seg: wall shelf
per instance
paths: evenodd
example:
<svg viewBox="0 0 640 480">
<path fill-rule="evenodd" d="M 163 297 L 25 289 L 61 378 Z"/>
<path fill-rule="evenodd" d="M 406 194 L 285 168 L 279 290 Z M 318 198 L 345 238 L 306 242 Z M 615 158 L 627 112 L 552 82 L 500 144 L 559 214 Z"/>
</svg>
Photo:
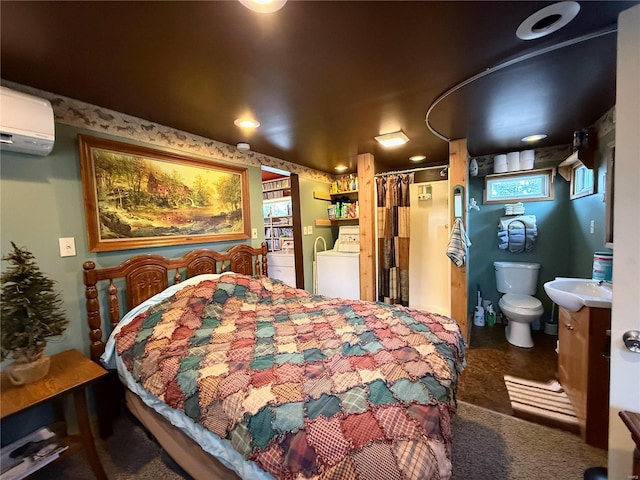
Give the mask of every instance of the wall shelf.
<svg viewBox="0 0 640 480">
<path fill-rule="evenodd" d="M 331 200 L 331 195 L 325 192 L 315 192 L 314 190 L 313 195 L 314 199 L 324 200 L 329 201 Z"/>
<path fill-rule="evenodd" d="M 333 201 L 342 197 L 346 197 L 350 200 L 348 201 L 357 203 L 358 199 L 358 190 L 344 190 L 342 191 L 325 193 L 327 192 L 314 192 L 314 198 L 316 199 L 328 201 Z M 359 220 L 358 218 L 349 217 L 347 218 L 340 218 L 318 219 L 315 220 L 315 226 L 328 226 L 342 224 L 353 225 L 357 225 Z"/>
<path fill-rule="evenodd" d="M 350 191 L 332 192 L 328 195 L 332 198 L 343 196 L 349 196 L 349 197 L 358 195 L 358 190 L 348 190 Z"/>
<path fill-rule="evenodd" d="M 357 225 L 359 222 L 359 218 L 343 218 L 339 219 L 315 219 L 315 226 L 329 226 L 341 224 L 352 225 Z"/>
</svg>

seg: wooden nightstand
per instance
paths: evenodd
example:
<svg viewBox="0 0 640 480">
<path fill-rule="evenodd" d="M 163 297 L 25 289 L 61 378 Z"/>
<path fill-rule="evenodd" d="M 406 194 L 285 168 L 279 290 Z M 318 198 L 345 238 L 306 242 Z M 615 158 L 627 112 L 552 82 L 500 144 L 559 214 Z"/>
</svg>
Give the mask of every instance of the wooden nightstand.
<svg viewBox="0 0 640 480">
<path fill-rule="evenodd" d="M 49 374 L 42 380 L 22 386 L 15 386 L 11 384 L 5 371 L 1 375 L 0 420 L 9 416 L 45 402 L 50 402 L 56 400 L 65 395 L 72 394 L 74 399 L 75 409 L 80 435 L 62 438 L 70 447 L 67 452 L 72 453 L 81 448 L 97 479 L 107 479 L 95 446 L 89 419 L 86 401 L 85 390 L 89 384 L 108 372 L 76 350 L 70 350 L 51 356 L 51 366 Z"/>
</svg>

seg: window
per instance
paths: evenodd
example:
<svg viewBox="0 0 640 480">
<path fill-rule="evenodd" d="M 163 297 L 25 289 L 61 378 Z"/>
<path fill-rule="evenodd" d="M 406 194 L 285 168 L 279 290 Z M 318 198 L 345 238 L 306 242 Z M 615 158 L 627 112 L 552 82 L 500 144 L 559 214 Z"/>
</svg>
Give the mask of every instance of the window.
<svg viewBox="0 0 640 480">
<path fill-rule="evenodd" d="M 593 170 L 586 167 L 586 166 L 579 162 L 573 165 L 571 173 L 571 192 L 570 197 L 571 199 L 583 197 L 594 193 L 594 174 Z"/>
<path fill-rule="evenodd" d="M 543 169 L 514 172 L 503 174 L 486 175 L 485 180 L 484 204 L 500 203 L 516 200 L 523 202 L 551 200 L 554 198 L 553 193 L 553 179 L 555 175 L 555 170 L 552 168 L 548 169 Z"/>
<path fill-rule="evenodd" d="M 558 165 L 558 172 L 564 179 L 570 182 L 570 198 L 573 199 L 579 198 L 596 193 L 594 169 L 588 168 L 580 159 L 579 152 L 575 152 Z"/>
</svg>

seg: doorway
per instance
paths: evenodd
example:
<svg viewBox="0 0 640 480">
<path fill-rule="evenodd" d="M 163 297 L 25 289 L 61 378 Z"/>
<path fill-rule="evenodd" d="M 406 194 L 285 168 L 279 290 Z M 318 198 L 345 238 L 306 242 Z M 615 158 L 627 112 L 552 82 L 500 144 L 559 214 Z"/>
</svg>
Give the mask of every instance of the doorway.
<svg viewBox="0 0 640 480">
<path fill-rule="evenodd" d="M 262 166 L 263 217 L 264 223 L 264 236 L 268 251 L 268 276 L 280 280 L 292 287 L 303 288 L 304 284 L 304 271 L 302 259 L 302 250 L 299 182 L 298 175 L 285 171 Z"/>
</svg>

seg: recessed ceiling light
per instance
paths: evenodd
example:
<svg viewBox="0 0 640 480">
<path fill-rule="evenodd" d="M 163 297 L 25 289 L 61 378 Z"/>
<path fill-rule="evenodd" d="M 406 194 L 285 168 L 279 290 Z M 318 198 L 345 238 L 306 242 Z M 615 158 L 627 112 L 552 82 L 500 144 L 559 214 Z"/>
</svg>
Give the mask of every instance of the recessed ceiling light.
<svg viewBox="0 0 640 480">
<path fill-rule="evenodd" d="M 237 144 L 237 149 L 240 150 L 247 151 L 245 150 L 250 150 L 250 145 L 249 143 L 241 142 Z"/>
<path fill-rule="evenodd" d="M 415 155 L 410 157 L 409 156 L 409 160 L 413 162 L 418 162 L 422 161 L 426 159 L 426 156 L 424 155 Z"/>
<path fill-rule="evenodd" d="M 285 4 L 287 0 L 239 0 L 242 5 L 251 10 L 260 13 L 272 13 L 277 11 L 281 9 Z"/>
<path fill-rule="evenodd" d="M 525 137 L 521 139 L 521 141 L 529 143 L 535 142 L 543 139 L 547 137 L 547 135 L 545 134 L 533 134 L 535 135 L 530 135 Z"/>
<path fill-rule="evenodd" d="M 517 37 L 523 40 L 530 40 L 539 38 L 550 34 L 564 27 L 576 17 L 580 10 L 580 5 L 574 1 L 564 1 L 549 5 L 535 12 L 524 20 L 518 27 L 516 33 Z"/>
<path fill-rule="evenodd" d="M 348 168 L 348 167 L 343 165 L 339 165 L 335 167 L 335 170 L 338 172 L 343 172 L 347 170 Z"/>
<path fill-rule="evenodd" d="M 256 120 L 248 118 L 239 118 L 235 120 L 234 119 L 234 124 L 239 127 L 242 128 L 252 129 L 256 128 L 260 126 L 260 122 Z"/>
<path fill-rule="evenodd" d="M 374 137 L 382 146 L 387 147 L 392 147 L 402 145 L 408 142 L 409 138 L 401 131 L 385 134 Z"/>
</svg>

